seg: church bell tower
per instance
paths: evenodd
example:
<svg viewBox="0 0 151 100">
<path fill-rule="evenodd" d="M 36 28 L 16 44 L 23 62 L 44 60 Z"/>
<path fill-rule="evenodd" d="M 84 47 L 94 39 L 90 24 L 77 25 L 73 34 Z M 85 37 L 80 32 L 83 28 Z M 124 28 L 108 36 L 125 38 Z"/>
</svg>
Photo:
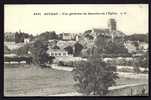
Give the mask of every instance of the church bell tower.
<svg viewBox="0 0 151 100">
<path fill-rule="evenodd" d="M 109 18 L 108 25 L 109 32 L 110 32 L 112 37 L 112 41 L 114 41 L 114 35 L 117 29 L 116 26 L 116 20 L 112 18 L 110 20 Z"/>
</svg>

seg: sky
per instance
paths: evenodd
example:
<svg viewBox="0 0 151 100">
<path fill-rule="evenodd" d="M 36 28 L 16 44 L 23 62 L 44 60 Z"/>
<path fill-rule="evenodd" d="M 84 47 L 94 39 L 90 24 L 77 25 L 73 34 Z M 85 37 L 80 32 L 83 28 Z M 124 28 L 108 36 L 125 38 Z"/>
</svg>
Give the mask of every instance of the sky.
<svg viewBox="0 0 151 100">
<path fill-rule="evenodd" d="M 26 4 L 17 5 L 11 4 L 6 4 L 4 7 L 4 32 L 16 32 L 20 30 L 23 32 L 26 32 L 35 35 L 39 34 L 46 31 L 54 31 L 57 33 L 66 32 L 77 33 L 81 33 L 85 31 L 86 30 L 94 28 L 107 28 L 107 23 L 110 18 L 114 18 L 117 22 L 117 29 L 127 34 L 128 35 L 135 33 L 148 33 L 148 4 L 96 4 L 91 5 L 81 4 L 77 5 L 73 4 L 59 4 L 61 5 L 55 4 L 45 4 L 41 5 L 35 4 L 36 5 Z M 38 13 L 42 14 L 40 15 L 34 15 Z M 44 15 L 44 13 L 46 13 L 49 15 Z"/>
</svg>

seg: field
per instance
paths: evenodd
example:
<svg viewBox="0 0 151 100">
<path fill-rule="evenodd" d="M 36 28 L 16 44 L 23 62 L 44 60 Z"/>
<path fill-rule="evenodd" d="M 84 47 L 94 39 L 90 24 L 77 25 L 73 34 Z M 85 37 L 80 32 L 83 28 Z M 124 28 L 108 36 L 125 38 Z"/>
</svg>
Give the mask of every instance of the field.
<svg viewBox="0 0 151 100">
<path fill-rule="evenodd" d="M 4 95 L 6 96 L 25 95 L 29 95 L 40 96 L 38 95 L 44 96 L 56 94 L 66 93 L 71 92 L 75 92 L 76 90 L 74 87 L 75 82 L 73 79 L 72 73 L 67 71 L 56 70 L 48 68 L 41 69 L 36 66 L 32 65 L 21 65 L 13 66 L 13 68 L 11 64 L 11 66 L 5 65 L 4 72 Z M 143 79 L 137 79 L 125 78 L 121 77 L 121 78 L 117 80 L 117 85 L 129 84 L 136 83 L 140 83 L 146 81 L 147 83 L 147 80 Z"/>
</svg>

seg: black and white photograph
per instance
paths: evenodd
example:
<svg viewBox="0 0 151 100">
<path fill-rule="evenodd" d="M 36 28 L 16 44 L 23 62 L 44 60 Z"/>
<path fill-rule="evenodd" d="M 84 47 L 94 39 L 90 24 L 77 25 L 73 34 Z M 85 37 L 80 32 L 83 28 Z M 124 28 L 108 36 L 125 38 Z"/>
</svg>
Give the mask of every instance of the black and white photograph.
<svg viewBox="0 0 151 100">
<path fill-rule="evenodd" d="M 148 51 L 149 43 L 149 29 L 148 22 L 149 24 L 148 4 L 4 4 L 4 92 L 4 96 L 8 97 L 27 96 L 44 96 L 42 97 L 51 96 L 49 97 L 58 96 L 149 96 L 149 55 Z"/>
</svg>

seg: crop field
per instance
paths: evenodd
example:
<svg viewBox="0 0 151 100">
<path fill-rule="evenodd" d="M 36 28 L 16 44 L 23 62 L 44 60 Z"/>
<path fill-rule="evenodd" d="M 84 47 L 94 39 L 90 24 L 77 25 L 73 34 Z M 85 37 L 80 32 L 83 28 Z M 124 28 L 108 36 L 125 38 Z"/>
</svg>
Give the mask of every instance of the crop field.
<svg viewBox="0 0 151 100">
<path fill-rule="evenodd" d="M 16 65 L 12 66 L 8 65 L 5 65 L 4 68 L 4 95 L 7 96 L 19 96 L 23 95 L 32 96 L 43 96 L 59 94 L 64 93 L 75 92 L 76 90 L 76 88 L 74 86 L 75 82 L 73 79 L 72 72 L 57 70 L 56 70 L 49 68 L 44 68 L 42 69 L 36 66 L 32 65 Z M 146 82 L 149 80 L 145 79 L 136 79 L 126 78 L 120 77 L 116 82 L 117 84 L 115 85 L 120 85 L 138 83 Z"/>
</svg>

